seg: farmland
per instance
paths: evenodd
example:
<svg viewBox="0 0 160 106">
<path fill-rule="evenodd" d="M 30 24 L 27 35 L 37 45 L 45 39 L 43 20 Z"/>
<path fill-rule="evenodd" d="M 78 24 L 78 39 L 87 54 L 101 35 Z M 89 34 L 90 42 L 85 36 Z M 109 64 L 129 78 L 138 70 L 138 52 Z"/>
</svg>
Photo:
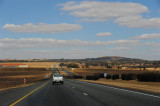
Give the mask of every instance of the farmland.
<svg viewBox="0 0 160 106">
<path fill-rule="evenodd" d="M 24 79 L 26 79 L 26 84 L 28 84 L 36 82 L 44 79 L 44 76 L 46 76 L 50 77 L 51 73 L 51 69 L 49 68 L 58 67 L 59 63 L 60 62 L 1 62 L 0 64 L 4 66 L 7 66 L 5 67 L 0 68 L 0 89 L 12 87 L 16 87 L 22 85 L 24 85 Z M 28 67 L 26 68 L 18 68 L 18 65 L 28 65 Z M 8 66 L 16 66 L 16 68 L 8 68 Z"/>
<path fill-rule="evenodd" d="M 0 68 L 0 89 L 12 87 L 18 87 L 16 86 L 24 85 L 24 79 L 26 79 L 26 84 L 28 84 L 36 82 L 41 80 L 46 79 L 45 76 L 49 76 L 47 77 L 49 78 L 51 74 L 51 70 L 50 69 L 40 68 Z"/>
<path fill-rule="evenodd" d="M 58 66 L 59 64 L 59 62 L 1 62 L 0 64 L 4 64 L 3 65 L 7 64 L 8 66 L 11 65 L 13 66 L 14 64 L 15 66 L 20 64 L 21 66 L 21 64 L 26 65 L 28 65 L 29 68 L 53 68 L 53 65 Z"/>
</svg>

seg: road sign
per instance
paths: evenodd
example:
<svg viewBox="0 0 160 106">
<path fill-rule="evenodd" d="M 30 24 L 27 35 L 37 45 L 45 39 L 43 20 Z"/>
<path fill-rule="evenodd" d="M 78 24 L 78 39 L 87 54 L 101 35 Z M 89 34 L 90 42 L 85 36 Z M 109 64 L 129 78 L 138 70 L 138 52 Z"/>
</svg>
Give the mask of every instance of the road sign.
<svg viewBox="0 0 160 106">
<path fill-rule="evenodd" d="M 26 84 L 26 79 L 24 79 L 24 84 Z"/>
</svg>

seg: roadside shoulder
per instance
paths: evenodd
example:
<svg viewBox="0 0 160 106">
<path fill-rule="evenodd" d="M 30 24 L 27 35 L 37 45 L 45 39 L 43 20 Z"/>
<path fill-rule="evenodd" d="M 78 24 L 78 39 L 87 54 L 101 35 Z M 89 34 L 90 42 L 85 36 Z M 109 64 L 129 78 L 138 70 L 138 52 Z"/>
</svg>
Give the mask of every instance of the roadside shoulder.
<svg viewBox="0 0 160 106">
<path fill-rule="evenodd" d="M 157 93 L 160 94 L 160 84 L 159 86 L 155 86 L 142 84 L 140 85 L 141 84 L 132 83 L 128 81 L 127 81 L 124 83 L 116 81 L 106 81 L 96 80 L 98 81 L 90 80 L 78 79 L 78 81 L 80 81 L 92 83 L 104 85 L 110 86 L 123 88 L 135 90 L 140 91 L 153 93 Z"/>
</svg>

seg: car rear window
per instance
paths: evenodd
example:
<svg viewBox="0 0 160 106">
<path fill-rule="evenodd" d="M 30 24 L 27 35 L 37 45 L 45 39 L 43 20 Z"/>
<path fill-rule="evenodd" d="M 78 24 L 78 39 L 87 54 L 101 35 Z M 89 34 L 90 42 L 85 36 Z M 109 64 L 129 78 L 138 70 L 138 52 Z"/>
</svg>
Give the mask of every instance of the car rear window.
<svg viewBox="0 0 160 106">
<path fill-rule="evenodd" d="M 54 75 L 54 77 L 62 77 L 62 75 L 58 74 L 60 75 Z"/>
</svg>

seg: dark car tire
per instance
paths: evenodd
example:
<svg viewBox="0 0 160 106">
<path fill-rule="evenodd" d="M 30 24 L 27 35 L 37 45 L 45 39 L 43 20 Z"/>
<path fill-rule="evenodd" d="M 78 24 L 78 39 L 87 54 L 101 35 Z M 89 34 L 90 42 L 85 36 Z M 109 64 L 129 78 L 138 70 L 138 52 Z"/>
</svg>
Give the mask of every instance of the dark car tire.
<svg viewBox="0 0 160 106">
<path fill-rule="evenodd" d="M 54 85 L 54 82 L 52 82 L 52 85 Z"/>
<path fill-rule="evenodd" d="M 61 83 L 62 84 L 64 84 L 63 80 Z"/>
</svg>

